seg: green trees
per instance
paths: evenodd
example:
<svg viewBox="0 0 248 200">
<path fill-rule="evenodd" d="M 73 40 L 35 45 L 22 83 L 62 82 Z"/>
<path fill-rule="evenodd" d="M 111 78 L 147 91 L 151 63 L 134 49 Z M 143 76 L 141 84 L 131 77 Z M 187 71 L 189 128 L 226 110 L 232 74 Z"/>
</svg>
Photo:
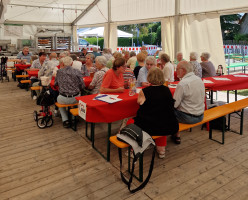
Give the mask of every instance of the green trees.
<svg viewBox="0 0 248 200">
<path fill-rule="evenodd" d="M 241 16 L 240 14 L 235 14 L 231 15 L 224 15 L 220 17 L 220 20 L 222 32 L 223 40 L 234 40 L 235 35 L 237 35 L 240 29 L 240 24 L 238 24 L 239 20 L 240 20 Z"/>
</svg>

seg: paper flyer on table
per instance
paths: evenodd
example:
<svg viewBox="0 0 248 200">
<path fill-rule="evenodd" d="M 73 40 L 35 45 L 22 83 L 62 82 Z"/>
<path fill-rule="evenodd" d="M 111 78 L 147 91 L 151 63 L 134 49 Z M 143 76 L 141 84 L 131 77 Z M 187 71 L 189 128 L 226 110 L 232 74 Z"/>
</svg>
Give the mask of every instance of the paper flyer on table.
<svg viewBox="0 0 248 200">
<path fill-rule="evenodd" d="M 232 75 L 235 77 L 248 77 L 248 75 L 240 75 L 236 74 L 238 75 Z"/>
<path fill-rule="evenodd" d="M 176 88 L 177 86 L 177 84 L 169 84 L 168 87 L 171 88 Z"/>
<path fill-rule="evenodd" d="M 102 95 L 98 95 L 94 98 L 97 100 L 109 103 L 115 103 L 120 101 L 123 99 L 118 98 L 118 95 L 112 95 L 104 94 L 100 94 Z"/>
<path fill-rule="evenodd" d="M 230 79 L 226 78 L 216 77 L 212 77 L 213 79 L 223 81 L 232 81 Z"/>
<path fill-rule="evenodd" d="M 205 80 L 204 78 L 203 82 L 206 83 L 214 83 L 210 80 Z"/>
</svg>

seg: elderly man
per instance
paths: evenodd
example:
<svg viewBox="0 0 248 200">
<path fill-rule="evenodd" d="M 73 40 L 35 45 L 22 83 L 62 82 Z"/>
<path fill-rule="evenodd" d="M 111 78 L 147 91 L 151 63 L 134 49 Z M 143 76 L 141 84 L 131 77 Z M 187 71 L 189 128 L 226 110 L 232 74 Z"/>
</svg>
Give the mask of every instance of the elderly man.
<svg viewBox="0 0 248 200">
<path fill-rule="evenodd" d="M 27 47 L 25 46 L 22 51 L 20 51 L 17 55 L 18 63 L 22 63 L 23 64 L 27 62 L 28 63 L 32 62 L 31 61 L 32 52 L 31 54 L 29 51 L 29 47 Z"/>
<path fill-rule="evenodd" d="M 57 74 L 55 80 L 55 85 L 59 85 L 59 95 L 57 99 L 57 102 L 61 104 L 73 104 L 77 102 L 76 98 L 75 97 L 80 95 L 80 91 L 85 87 L 84 81 L 83 81 L 81 72 L 78 70 L 71 67 L 73 62 L 72 58 L 67 56 L 61 59 L 64 65 L 61 69 L 57 71 Z M 69 128 L 70 126 L 67 113 L 66 108 L 59 108 L 62 117 L 63 125 L 65 128 Z"/>
<path fill-rule="evenodd" d="M 177 66 L 177 74 L 178 78 L 181 78 L 181 80 L 178 84 L 174 94 L 175 104 L 174 103 L 176 117 L 177 117 L 179 123 L 193 124 L 202 121 L 204 112 L 205 104 L 204 106 L 205 93 L 205 89 L 203 81 L 193 73 L 193 68 L 191 64 L 186 61 L 181 61 Z M 177 134 L 172 137 L 174 141 L 177 145 L 181 143 L 180 135 L 179 131 Z"/>
<path fill-rule="evenodd" d="M 145 67 L 142 67 L 139 71 L 137 82 L 136 86 L 139 87 L 146 87 L 150 86 L 150 84 L 147 80 L 148 71 L 153 67 L 156 67 L 156 59 L 152 56 L 148 56 L 145 61 Z"/>
</svg>

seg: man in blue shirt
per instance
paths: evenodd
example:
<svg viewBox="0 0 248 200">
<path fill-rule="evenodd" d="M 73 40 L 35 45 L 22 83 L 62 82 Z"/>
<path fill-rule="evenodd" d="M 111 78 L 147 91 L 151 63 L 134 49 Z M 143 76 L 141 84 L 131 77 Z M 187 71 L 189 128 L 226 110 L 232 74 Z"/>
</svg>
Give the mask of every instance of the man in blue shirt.
<svg viewBox="0 0 248 200">
<path fill-rule="evenodd" d="M 18 62 L 23 64 L 28 63 L 32 62 L 31 61 L 32 52 L 31 54 L 29 51 L 29 47 L 24 47 L 22 51 L 20 51 L 17 55 Z"/>
</svg>

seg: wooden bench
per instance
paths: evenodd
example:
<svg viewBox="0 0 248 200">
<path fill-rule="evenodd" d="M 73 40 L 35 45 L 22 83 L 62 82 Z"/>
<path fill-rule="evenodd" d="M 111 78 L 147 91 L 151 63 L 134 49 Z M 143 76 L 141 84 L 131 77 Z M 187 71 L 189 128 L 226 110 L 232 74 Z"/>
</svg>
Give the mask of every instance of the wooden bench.
<svg viewBox="0 0 248 200">
<path fill-rule="evenodd" d="M 31 84 L 31 80 L 21 80 L 20 83 L 25 84 L 25 87 L 28 92 L 29 89 L 29 85 Z"/>
<path fill-rule="evenodd" d="M 31 92 L 31 98 L 33 98 L 34 92 L 32 91 L 40 90 L 41 88 L 41 86 L 32 86 L 31 88 L 30 86 Z"/>
<path fill-rule="evenodd" d="M 116 134 L 115 136 L 111 136 L 109 139 L 111 143 L 112 143 L 119 148 L 118 149 L 119 154 L 122 154 L 122 150 L 123 148 L 127 148 L 131 146 L 130 145 L 121 141 L 118 140 Z M 138 177 L 134 175 L 134 176 L 138 181 L 142 182 L 143 180 L 143 154 L 142 154 L 139 159 L 139 177 Z M 130 169 L 130 147 L 128 150 L 128 170 L 129 174 L 131 172 Z M 159 138 L 163 136 L 153 136 L 152 137 L 155 141 L 158 137 Z"/>
<path fill-rule="evenodd" d="M 248 107 L 248 98 L 241 100 L 231 103 L 220 106 L 207 110 L 204 111 L 204 117 L 202 121 L 198 123 L 192 124 L 187 124 L 179 123 L 179 132 L 186 130 L 213 120 L 217 118 L 222 117 L 226 115 L 228 115 L 228 116 L 234 112 L 237 112 L 241 110 L 240 135 L 243 131 L 243 109 L 247 107 Z M 129 144 L 127 144 L 118 140 L 116 136 L 111 136 L 109 139 L 111 143 L 118 147 L 119 154 L 122 154 L 121 150 L 124 148 L 130 148 Z M 135 177 L 140 181 L 143 181 L 143 156 L 140 157 L 139 170 L 139 178 Z M 226 127 L 225 120 L 223 120 L 222 139 L 221 145 L 222 144 L 224 144 L 224 136 Z M 220 143 L 219 141 L 212 139 L 212 130 L 210 125 L 209 134 L 209 139 L 216 141 Z M 130 155 L 129 153 L 128 160 L 128 170 L 130 173 Z M 156 139 L 162 136 L 154 136 L 153 139 Z M 230 121 L 228 120 L 229 125 L 230 127 Z"/>
<path fill-rule="evenodd" d="M 76 106 L 78 106 L 78 103 L 72 104 L 61 104 L 57 102 L 54 104 L 59 108 L 68 108 L 67 112 L 68 110 L 68 116 L 70 124 L 70 126 L 73 130 L 72 126 L 73 128 L 72 123 L 71 114 L 70 110 Z"/>
<path fill-rule="evenodd" d="M 28 78 L 30 76 L 28 75 L 16 75 L 16 78 Z"/>
<path fill-rule="evenodd" d="M 75 118 L 74 123 L 72 123 L 72 129 L 75 131 L 77 131 L 77 120 L 78 112 L 78 108 L 72 108 L 74 109 L 70 109 L 71 116 L 72 114 Z"/>
</svg>

